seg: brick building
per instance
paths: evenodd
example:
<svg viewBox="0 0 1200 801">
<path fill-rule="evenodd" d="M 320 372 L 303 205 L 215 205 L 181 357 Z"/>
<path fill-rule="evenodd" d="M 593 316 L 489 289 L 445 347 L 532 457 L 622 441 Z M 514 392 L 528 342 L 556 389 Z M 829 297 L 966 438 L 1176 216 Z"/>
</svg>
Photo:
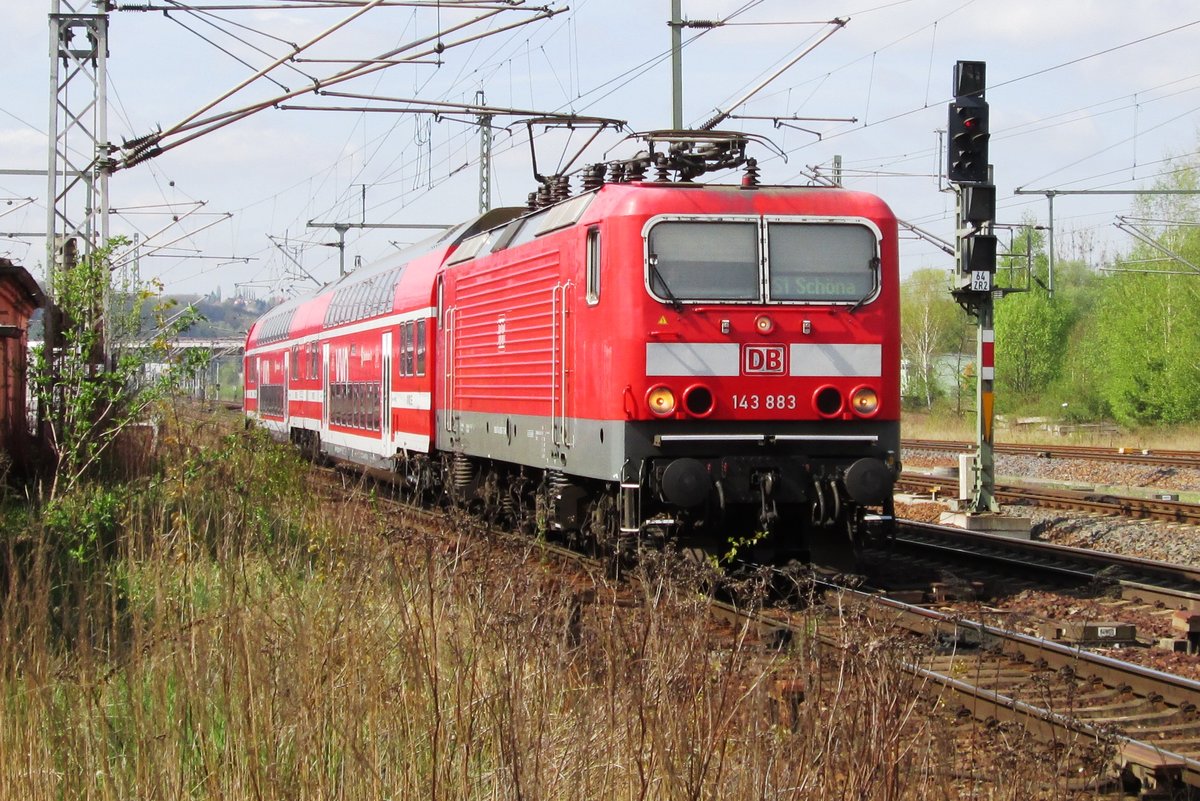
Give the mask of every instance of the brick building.
<svg viewBox="0 0 1200 801">
<path fill-rule="evenodd" d="M 34 312 L 44 304 L 45 297 L 37 282 L 25 269 L 7 259 L 0 258 L 0 453 L 11 457 L 15 464 L 23 464 L 30 454 L 31 438 L 26 412 L 26 385 L 29 321 Z M 0 456 L 0 462 L 8 461 Z"/>
</svg>

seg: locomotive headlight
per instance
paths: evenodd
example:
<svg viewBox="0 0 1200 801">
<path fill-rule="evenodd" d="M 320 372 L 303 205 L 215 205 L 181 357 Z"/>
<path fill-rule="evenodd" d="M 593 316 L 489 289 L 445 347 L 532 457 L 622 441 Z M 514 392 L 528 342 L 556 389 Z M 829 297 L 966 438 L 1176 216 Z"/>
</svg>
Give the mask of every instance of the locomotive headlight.
<svg viewBox="0 0 1200 801">
<path fill-rule="evenodd" d="M 761 334 L 769 334 L 773 332 L 775 328 L 775 324 L 771 317 L 765 314 L 761 314 L 756 317 L 754 322 L 756 331 Z"/>
<path fill-rule="evenodd" d="M 661 417 L 672 415 L 676 409 L 676 400 L 673 392 L 668 387 L 659 385 L 650 389 L 646 396 L 648 406 L 652 414 Z"/>
<path fill-rule="evenodd" d="M 859 416 L 868 417 L 876 413 L 879 407 L 879 397 L 877 392 L 869 387 L 863 386 L 855 389 L 851 394 L 850 401 L 852 410 Z"/>
</svg>

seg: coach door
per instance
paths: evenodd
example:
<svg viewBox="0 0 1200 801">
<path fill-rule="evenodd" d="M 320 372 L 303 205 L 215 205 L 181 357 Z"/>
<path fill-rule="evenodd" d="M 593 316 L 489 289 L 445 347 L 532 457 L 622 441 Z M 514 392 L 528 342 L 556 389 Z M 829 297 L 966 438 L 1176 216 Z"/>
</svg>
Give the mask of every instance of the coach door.
<svg viewBox="0 0 1200 801">
<path fill-rule="evenodd" d="M 285 349 L 282 354 L 283 358 L 283 409 L 282 413 L 285 432 L 289 425 L 290 417 L 291 391 L 291 353 L 290 349 Z"/>
<path fill-rule="evenodd" d="M 392 451 L 392 387 L 393 383 L 392 370 L 392 349 L 393 335 L 390 330 L 382 333 L 382 402 L 381 433 L 383 442 L 385 446 L 385 455 L 389 455 Z"/>
<path fill-rule="evenodd" d="M 323 432 L 327 432 L 330 424 L 330 361 L 329 357 L 330 353 L 330 346 L 327 342 L 322 344 L 321 365 L 322 395 L 322 420 L 321 427 Z"/>
</svg>

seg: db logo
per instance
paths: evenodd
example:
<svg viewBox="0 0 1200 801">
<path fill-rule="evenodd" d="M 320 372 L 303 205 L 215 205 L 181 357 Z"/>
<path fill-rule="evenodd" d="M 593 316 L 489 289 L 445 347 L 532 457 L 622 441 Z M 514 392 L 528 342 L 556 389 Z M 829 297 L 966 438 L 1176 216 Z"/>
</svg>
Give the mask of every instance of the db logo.
<svg viewBox="0 0 1200 801">
<path fill-rule="evenodd" d="M 784 345 L 744 345 L 742 349 L 742 374 L 782 374 L 786 372 L 786 351 Z"/>
</svg>

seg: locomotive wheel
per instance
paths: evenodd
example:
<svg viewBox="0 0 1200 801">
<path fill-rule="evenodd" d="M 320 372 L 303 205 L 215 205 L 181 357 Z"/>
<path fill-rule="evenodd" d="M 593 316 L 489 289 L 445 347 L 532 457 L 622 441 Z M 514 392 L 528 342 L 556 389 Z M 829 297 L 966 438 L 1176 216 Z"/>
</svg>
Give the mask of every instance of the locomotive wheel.
<svg viewBox="0 0 1200 801">
<path fill-rule="evenodd" d="M 606 490 L 590 503 L 584 530 L 585 537 L 599 549 L 606 550 L 612 550 L 617 546 L 619 531 L 619 517 L 616 500 L 611 491 Z"/>
</svg>

